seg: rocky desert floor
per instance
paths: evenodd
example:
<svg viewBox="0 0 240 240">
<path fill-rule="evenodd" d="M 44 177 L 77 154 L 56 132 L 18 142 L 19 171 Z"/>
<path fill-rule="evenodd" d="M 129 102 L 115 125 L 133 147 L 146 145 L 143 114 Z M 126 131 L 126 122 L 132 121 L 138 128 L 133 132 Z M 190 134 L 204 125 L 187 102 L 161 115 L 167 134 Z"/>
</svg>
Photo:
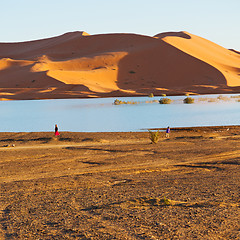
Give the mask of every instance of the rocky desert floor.
<svg viewBox="0 0 240 240">
<path fill-rule="evenodd" d="M 0 232 L 0 239 L 128 239 L 240 239 L 240 127 L 213 127 L 172 129 L 169 140 L 165 138 L 164 132 L 160 132 L 160 141 L 156 144 L 151 144 L 148 132 L 108 133 L 84 133 L 62 132 L 59 138 L 55 138 L 51 132 L 29 133 L 0 133 Z"/>
</svg>

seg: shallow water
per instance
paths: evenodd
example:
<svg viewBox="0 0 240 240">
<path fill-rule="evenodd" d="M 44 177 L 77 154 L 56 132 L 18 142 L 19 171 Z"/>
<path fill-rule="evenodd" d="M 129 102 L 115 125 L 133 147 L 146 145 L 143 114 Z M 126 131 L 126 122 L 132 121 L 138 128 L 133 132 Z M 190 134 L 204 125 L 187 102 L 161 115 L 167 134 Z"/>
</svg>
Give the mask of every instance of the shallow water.
<svg viewBox="0 0 240 240">
<path fill-rule="evenodd" d="M 164 105 L 157 102 L 149 103 L 145 103 L 148 101 L 158 100 L 162 97 L 156 97 L 152 98 L 146 97 L 137 97 L 117 98 L 124 101 L 128 101 L 141 102 L 137 104 L 130 104 L 114 105 L 113 103 L 116 98 L 78 99 L 42 100 L 12 101 L 4 101 L 0 102 L 0 109 L 1 113 L 0 124 L 0 132 L 24 132 L 53 131 L 57 122 L 60 131 L 95 132 L 139 131 L 143 129 L 173 127 L 181 127 L 227 125 L 238 125 L 240 121 L 240 102 L 238 102 L 238 95 L 224 95 L 217 100 L 218 95 L 208 95 L 206 96 L 194 96 L 195 104 L 183 104 L 183 100 L 187 96 L 181 96 L 167 97 L 174 101 L 173 103 Z"/>
</svg>

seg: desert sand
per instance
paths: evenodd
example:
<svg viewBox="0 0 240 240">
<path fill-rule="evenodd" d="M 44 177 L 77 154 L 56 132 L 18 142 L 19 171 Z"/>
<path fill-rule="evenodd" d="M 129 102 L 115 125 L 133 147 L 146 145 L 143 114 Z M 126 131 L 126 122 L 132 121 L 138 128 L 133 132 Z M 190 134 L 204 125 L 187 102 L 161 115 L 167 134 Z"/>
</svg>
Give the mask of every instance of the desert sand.
<svg viewBox="0 0 240 240">
<path fill-rule="evenodd" d="M 237 50 L 228 50 L 212 42 L 187 32 L 175 32 L 163 33 L 152 36 L 148 36 L 133 34 L 108 34 L 90 35 L 84 32 L 71 32 L 53 38 L 17 43 L 0 43 L 0 100 L 23 99 L 41 99 L 74 98 L 127 96 L 140 96 L 152 93 L 156 95 L 165 94 L 171 95 L 184 94 L 235 93 L 240 91 L 240 56 Z"/>
<path fill-rule="evenodd" d="M 60 138 L 55 138 L 52 133 L 0 133 L 0 181 L 1 187 L 0 210 L 0 239 L 124 239 L 128 240 L 137 239 L 240 239 L 240 217 L 239 185 L 240 181 L 239 166 L 240 128 L 236 126 L 221 127 L 173 129 L 168 140 L 162 131 L 158 144 L 151 144 L 148 132 L 116 133 L 83 133 L 61 132 Z"/>
</svg>

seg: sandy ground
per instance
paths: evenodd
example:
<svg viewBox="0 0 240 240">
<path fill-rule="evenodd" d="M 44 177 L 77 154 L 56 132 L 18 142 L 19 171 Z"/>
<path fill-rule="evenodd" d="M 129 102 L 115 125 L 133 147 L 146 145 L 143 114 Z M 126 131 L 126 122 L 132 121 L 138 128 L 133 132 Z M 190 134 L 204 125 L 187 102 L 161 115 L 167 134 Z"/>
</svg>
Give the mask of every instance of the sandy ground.
<svg viewBox="0 0 240 240">
<path fill-rule="evenodd" d="M 240 179 L 239 168 L 240 127 L 213 127 L 211 128 L 191 128 L 172 130 L 169 140 L 165 138 L 162 132 L 158 144 L 151 144 L 148 132 L 116 133 L 78 133 L 62 132 L 60 138 L 55 139 L 52 133 L 0 133 L 0 181 L 1 187 L 0 210 L 0 233 L 1 239 L 152 239 L 240 239 L 240 208 L 239 187 Z"/>
</svg>

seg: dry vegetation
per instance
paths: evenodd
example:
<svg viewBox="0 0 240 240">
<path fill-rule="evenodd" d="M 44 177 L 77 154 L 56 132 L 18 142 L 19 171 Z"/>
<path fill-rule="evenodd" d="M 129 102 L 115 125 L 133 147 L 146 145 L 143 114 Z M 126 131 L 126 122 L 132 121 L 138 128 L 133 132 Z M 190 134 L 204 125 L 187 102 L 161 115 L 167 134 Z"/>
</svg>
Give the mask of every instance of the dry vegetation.
<svg viewBox="0 0 240 240">
<path fill-rule="evenodd" d="M 160 131 L 160 138 L 158 144 L 150 144 L 149 132 L 129 133 L 72 133 L 64 132 L 59 139 L 54 139 L 51 133 L 0 133 L 0 169 L 1 173 L 0 226 L 0 238 L 5 239 L 146 239 L 240 239 L 240 222 L 239 179 L 240 129 L 236 127 L 217 127 L 215 128 L 200 128 L 172 130 L 169 140 L 164 138 L 164 133 Z"/>
<path fill-rule="evenodd" d="M 161 98 L 159 101 L 160 104 L 169 104 L 173 101 L 171 99 L 167 98 Z"/>
</svg>

